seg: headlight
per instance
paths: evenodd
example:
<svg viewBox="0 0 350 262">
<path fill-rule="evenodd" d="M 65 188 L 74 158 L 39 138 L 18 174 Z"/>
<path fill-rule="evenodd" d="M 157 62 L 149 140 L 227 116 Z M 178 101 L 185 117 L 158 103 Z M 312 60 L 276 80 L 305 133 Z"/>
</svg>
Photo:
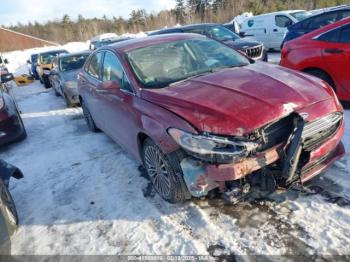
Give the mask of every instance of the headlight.
<svg viewBox="0 0 350 262">
<path fill-rule="evenodd" d="M 43 70 L 43 74 L 48 75 L 50 75 L 50 70 L 44 69 Z"/>
<path fill-rule="evenodd" d="M 190 152 L 203 155 L 213 154 L 218 155 L 234 156 L 238 156 L 245 155 L 255 150 L 259 146 L 257 143 L 235 139 L 231 139 L 212 135 L 198 135 L 192 134 L 175 128 L 171 128 L 167 130 L 169 134 L 181 147 Z"/>
<path fill-rule="evenodd" d="M 76 89 L 77 87 L 77 82 L 75 81 L 67 81 L 64 85 L 66 88 L 71 89 Z"/>
</svg>

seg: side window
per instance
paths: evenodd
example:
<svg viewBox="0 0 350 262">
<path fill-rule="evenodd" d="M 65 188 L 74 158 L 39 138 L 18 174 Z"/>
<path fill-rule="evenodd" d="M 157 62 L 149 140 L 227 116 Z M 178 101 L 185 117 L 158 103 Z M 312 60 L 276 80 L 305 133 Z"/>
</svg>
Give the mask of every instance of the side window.
<svg viewBox="0 0 350 262">
<path fill-rule="evenodd" d="M 350 43 L 350 27 L 346 28 L 345 28 L 341 30 L 340 35 L 339 42 L 344 43 Z"/>
<path fill-rule="evenodd" d="M 104 81 L 114 81 L 118 83 L 121 87 L 121 89 L 132 91 L 130 85 L 127 81 L 124 73 L 123 68 L 117 57 L 117 56 L 110 52 L 106 52 L 105 55 L 103 66 L 103 70 L 102 79 Z"/>
<path fill-rule="evenodd" d="M 186 33 L 191 33 L 200 34 L 204 34 L 203 29 L 195 28 L 191 28 L 193 29 L 187 29 L 183 31 Z"/>
<path fill-rule="evenodd" d="M 330 31 L 326 33 L 325 33 L 318 37 L 318 40 L 328 42 L 338 42 L 339 38 L 339 30 L 334 30 Z"/>
<path fill-rule="evenodd" d="M 101 69 L 102 57 L 103 53 L 101 52 L 97 52 L 99 53 L 94 54 L 91 58 L 89 62 L 89 64 L 87 69 L 87 73 L 93 77 L 99 79 L 101 78 Z"/>
<path fill-rule="evenodd" d="M 340 12 L 339 11 L 339 15 L 338 20 L 341 20 L 350 16 L 350 10 L 345 10 Z"/>
<path fill-rule="evenodd" d="M 282 15 L 276 15 L 275 18 L 275 22 L 276 26 L 280 27 L 285 28 L 293 24 L 293 22 L 289 17 Z"/>
<path fill-rule="evenodd" d="M 317 29 L 327 25 L 333 23 L 337 21 L 338 13 L 336 12 L 332 12 L 330 13 L 318 16 L 313 19 L 312 18 L 310 22 L 308 25 L 308 29 Z"/>
</svg>

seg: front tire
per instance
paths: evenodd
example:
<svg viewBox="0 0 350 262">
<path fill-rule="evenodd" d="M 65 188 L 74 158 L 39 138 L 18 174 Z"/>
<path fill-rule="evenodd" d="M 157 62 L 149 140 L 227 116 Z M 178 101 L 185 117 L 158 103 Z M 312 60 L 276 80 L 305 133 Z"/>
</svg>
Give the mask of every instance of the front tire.
<svg viewBox="0 0 350 262">
<path fill-rule="evenodd" d="M 176 152 L 172 154 L 164 154 L 161 150 L 151 139 L 147 138 L 143 145 L 143 162 L 154 188 L 162 198 L 171 203 L 182 202 L 190 198 L 190 195 L 185 184 L 180 164 L 180 160 L 179 156 Z"/>
<path fill-rule="evenodd" d="M 86 105 L 84 100 L 83 99 L 81 103 L 84 116 L 85 119 L 88 127 L 90 131 L 94 132 L 98 132 L 99 131 L 93 119 L 91 114 Z"/>
</svg>

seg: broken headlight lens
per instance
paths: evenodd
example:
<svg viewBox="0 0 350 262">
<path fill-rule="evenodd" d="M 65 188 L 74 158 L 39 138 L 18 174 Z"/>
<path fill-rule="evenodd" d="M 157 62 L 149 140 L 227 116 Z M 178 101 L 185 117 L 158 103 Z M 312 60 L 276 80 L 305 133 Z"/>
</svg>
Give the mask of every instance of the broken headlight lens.
<svg viewBox="0 0 350 262">
<path fill-rule="evenodd" d="M 258 144 L 253 142 L 231 139 L 224 137 L 217 136 L 211 135 L 199 135 L 193 134 L 174 128 L 170 128 L 168 131 L 169 135 L 184 149 L 190 152 L 203 155 L 216 154 L 232 156 L 236 156 L 245 155 L 254 150 L 258 147 Z"/>
</svg>

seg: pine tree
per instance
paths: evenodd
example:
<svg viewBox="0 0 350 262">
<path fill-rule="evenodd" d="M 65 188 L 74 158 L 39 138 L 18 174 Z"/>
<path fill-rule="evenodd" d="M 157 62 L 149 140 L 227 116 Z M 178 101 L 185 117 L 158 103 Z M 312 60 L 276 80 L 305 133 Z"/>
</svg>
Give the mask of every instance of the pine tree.
<svg viewBox="0 0 350 262">
<path fill-rule="evenodd" d="M 184 0 L 176 0 L 175 12 L 176 18 L 177 23 L 184 24 L 185 20 L 186 13 Z"/>
</svg>

